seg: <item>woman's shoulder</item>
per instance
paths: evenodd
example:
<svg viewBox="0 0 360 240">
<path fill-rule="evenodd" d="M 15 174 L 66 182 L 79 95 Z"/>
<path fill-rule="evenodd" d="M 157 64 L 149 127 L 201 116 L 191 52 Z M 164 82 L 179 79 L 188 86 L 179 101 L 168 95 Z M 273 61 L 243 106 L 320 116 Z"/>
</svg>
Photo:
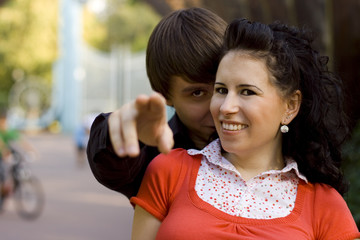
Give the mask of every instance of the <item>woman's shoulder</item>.
<svg viewBox="0 0 360 240">
<path fill-rule="evenodd" d="M 161 172 L 173 173 L 176 171 L 180 171 L 190 167 L 193 160 L 197 158 L 197 156 L 192 156 L 188 154 L 186 149 L 177 148 L 172 150 L 167 154 L 163 154 L 163 153 L 160 154 L 151 161 L 148 167 L 148 171 L 156 172 L 160 173 Z"/>
<path fill-rule="evenodd" d="M 306 211 L 311 218 L 313 223 L 313 227 L 319 236 L 328 236 L 334 237 L 334 239 L 339 239 L 335 236 L 354 236 L 342 239 L 353 239 L 359 234 L 353 217 L 342 195 L 338 193 L 336 189 L 326 184 L 320 183 L 310 183 L 306 185 L 307 202 L 303 205 L 308 209 Z M 325 237 L 321 239 L 330 239 Z"/>
<path fill-rule="evenodd" d="M 337 202 L 339 201 L 341 202 L 345 200 L 343 198 L 336 189 L 327 184 L 323 183 L 304 183 L 307 194 L 312 196 L 313 201 L 317 202 L 318 201 L 324 201 L 324 199 L 327 199 L 327 201 L 333 201 Z"/>
<path fill-rule="evenodd" d="M 336 215 L 336 211 L 340 215 L 347 215 L 351 216 L 350 211 L 348 207 L 346 202 L 341 194 L 334 188 L 329 185 L 322 183 L 306 183 L 307 194 L 308 204 L 308 206 L 313 206 L 314 213 L 316 212 L 319 214 L 329 213 L 329 209 L 333 216 Z"/>
<path fill-rule="evenodd" d="M 308 189 L 313 193 L 315 197 L 318 197 L 323 198 L 321 197 L 326 196 L 330 197 L 331 196 L 335 198 L 342 198 L 342 197 L 338 192 L 336 189 L 329 185 L 324 183 L 310 183 L 306 184 L 309 185 Z"/>
</svg>

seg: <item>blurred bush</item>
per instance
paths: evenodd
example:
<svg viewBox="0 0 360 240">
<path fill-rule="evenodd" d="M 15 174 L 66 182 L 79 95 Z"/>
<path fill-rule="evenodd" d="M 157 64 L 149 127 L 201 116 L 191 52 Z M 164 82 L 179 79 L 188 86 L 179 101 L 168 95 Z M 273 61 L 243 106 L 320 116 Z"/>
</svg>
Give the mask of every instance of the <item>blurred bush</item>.
<svg viewBox="0 0 360 240">
<path fill-rule="evenodd" d="M 343 156 L 344 160 L 343 167 L 345 176 L 350 183 L 350 188 L 348 193 L 344 197 L 348 205 L 359 228 L 360 228 L 360 121 L 359 121 L 353 132 L 351 139 L 344 145 L 343 150 Z"/>
<path fill-rule="evenodd" d="M 121 1 L 115 0 L 108 0 L 106 5 L 103 11 L 97 13 L 85 8 L 83 13 L 83 19 L 84 25 L 83 32 L 83 36 L 86 42 L 92 46 L 102 51 L 109 52 L 111 48 L 117 45 L 126 45 L 130 46 L 133 52 L 145 50 L 150 35 L 153 29 L 162 17 L 154 11 L 148 4 L 135 2 L 132 0 L 125 0 Z"/>
<path fill-rule="evenodd" d="M 9 97 L 9 90 L 14 83 L 14 80 L 20 80 L 27 75 L 35 75 L 40 77 L 50 83 L 52 74 L 52 66 L 58 55 L 57 46 L 57 39 L 58 1 L 31 0 L 24 0 L 22 1 L 7 1 L 1 5 L 0 12 L 0 71 L 0 105 L 6 105 Z"/>
</svg>

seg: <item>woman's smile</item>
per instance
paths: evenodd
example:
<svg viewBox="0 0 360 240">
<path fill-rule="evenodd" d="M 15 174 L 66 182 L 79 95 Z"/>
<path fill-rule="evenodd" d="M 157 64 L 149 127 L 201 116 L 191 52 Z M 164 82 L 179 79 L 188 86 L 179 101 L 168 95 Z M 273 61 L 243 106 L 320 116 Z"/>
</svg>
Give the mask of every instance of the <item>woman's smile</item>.
<svg viewBox="0 0 360 240">
<path fill-rule="evenodd" d="M 234 123 L 230 123 L 222 122 L 222 129 L 228 131 L 238 131 L 248 127 L 248 125 L 244 124 Z"/>
</svg>

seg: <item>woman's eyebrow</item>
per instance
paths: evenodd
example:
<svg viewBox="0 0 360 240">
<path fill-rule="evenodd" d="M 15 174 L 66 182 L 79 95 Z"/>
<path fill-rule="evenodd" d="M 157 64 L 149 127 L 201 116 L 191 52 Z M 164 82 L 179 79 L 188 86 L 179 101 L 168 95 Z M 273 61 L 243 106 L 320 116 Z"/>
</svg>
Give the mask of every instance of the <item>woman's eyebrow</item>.
<svg viewBox="0 0 360 240">
<path fill-rule="evenodd" d="M 236 86 L 238 87 L 236 88 L 254 88 L 258 89 L 262 94 L 263 92 L 261 89 L 254 85 L 248 84 L 240 84 Z"/>
<path fill-rule="evenodd" d="M 235 87 L 240 88 L 255 88 L 261 92 L 262 94 L 263 92 L 261 89 L 254 85 L 248 84 L 240 84 Z M 215 86 L 216 85 L 226 86 L 226 84 L 219 82 L 215 82 Z"/>
</svg>

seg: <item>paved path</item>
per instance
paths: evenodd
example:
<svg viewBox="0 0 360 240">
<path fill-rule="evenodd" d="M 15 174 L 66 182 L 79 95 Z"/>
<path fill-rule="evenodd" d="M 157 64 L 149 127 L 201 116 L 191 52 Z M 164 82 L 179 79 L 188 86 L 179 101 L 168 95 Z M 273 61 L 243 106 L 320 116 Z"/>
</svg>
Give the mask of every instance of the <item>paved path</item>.
<svg viewBox="0 0 360 240">
<path fill-rule="evenodd" d="M 40 217 L 33 221 L 25 220 L 18 216 L 14 210 L 12 199 L 8 201 L 4 212 L 0 214 L 0 240 L 116 240 L 125 240 L 130 239 L 131 227 L 133 211 L 127 199 L 121 195 L 107 189 L 98 183 L 93 176 L 87 164 L 80 169 L 76 164 L 76 157 L 73 142 L 71 136 L 44 134 L 35 135 L 27 136 L 28 141 L 39 151 L 39 159 L 32 163 L 32 168 L 41 181 L 45 190 L 46 200 L 44 211 Z"/>
</svg>

